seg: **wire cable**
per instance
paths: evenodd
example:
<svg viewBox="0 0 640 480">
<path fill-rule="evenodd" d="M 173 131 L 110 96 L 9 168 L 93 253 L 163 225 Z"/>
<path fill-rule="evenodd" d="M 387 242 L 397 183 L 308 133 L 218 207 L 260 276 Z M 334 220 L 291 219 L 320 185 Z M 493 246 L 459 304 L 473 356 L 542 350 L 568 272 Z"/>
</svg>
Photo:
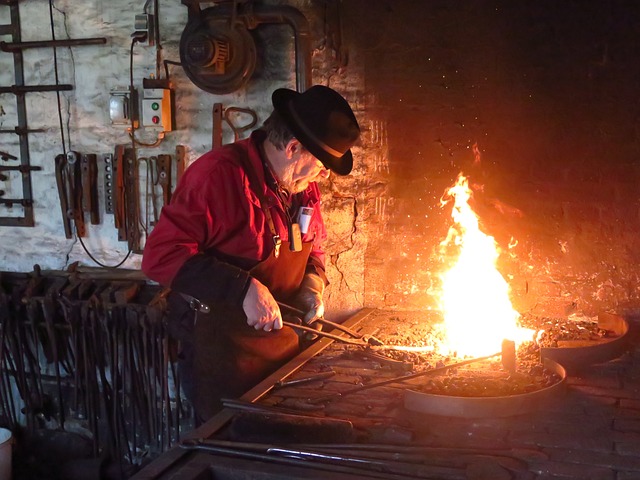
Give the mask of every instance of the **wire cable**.
<svg viewBox="0 0 640 480">
<path fill-rule="evenodd" d="M 94 262 L 101 267 L 106 268 L 112 268 L 114 269 L 119 267 L 124 264 L 124 263 L 129 257 L 133 250 L 129 249 L 127 253 L 123 259 L 117 264 L 113 266 L 103 264 L 94 257 L 89 251 L 80 236 L 77 236 L 78 240 L 79 240 L 81 245 L 86 253 L 90 258 Z"/>
<path fill-rule="evenodd" d="M 62 108 L 60 95 L 61 95 L 59 90 L 56 90 L 57 101 L 59 122 L 63 153 L 66 157 L 67 150 L 66 149 L 66 144 L 64 132 L 64 125 L 62 117 Z M 59 77 L 57 55 L 57 49 L 54 45 L 53 49 L 54 65 L 55 83 L 57 87 L 59 84 Z M 55 41 L 55 32 L 53 12 L 53 0 L 49 0 L 49 5 L 50 21 L 52 40 Z"/>
</svg>

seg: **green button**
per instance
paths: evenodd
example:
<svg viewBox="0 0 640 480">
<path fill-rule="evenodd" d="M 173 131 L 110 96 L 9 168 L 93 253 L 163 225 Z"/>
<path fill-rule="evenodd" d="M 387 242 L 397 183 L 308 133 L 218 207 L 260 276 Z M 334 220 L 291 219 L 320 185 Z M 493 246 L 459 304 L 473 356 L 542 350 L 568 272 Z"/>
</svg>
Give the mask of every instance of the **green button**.
<svg viewBox="0 0 640 480">
<path fill-rule="evenodd" d="M 155 102 L 151 104 L 151 107 L 153 111 L 158 110 L 160 106 L 159 103 Z"/>
</svg>

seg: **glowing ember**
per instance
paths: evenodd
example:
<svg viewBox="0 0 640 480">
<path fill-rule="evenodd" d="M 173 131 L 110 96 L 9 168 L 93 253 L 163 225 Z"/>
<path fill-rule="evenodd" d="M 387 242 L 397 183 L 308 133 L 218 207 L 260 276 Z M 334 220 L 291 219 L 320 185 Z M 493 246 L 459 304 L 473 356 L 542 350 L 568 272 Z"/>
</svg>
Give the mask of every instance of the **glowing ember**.
<svg viewBox="0 0 640 480">
<path fill-rule="evenodd" d="M 452 215 L 454 223 L 441 247 L 456 247 L 457 259 L 453 267 L 443 275 L 442 309 L 444 316 L 445 342 L 439 346 L 440 353 L 479 356 L 500 352 L 503 338 L 514 340 L 518 343 L 531 338 L 531 331 L 517 327 L 519 313 L 513 309 L 509 297 L 509 286 L 497 269 L 496 264 L 499 254 L 494 238 L 483 233 L 479 228 L 477 216 L 468 204 L 471 194 L 467 179 L 460 173 L 456 185 L 448 189 L 442 200 L 442 206 L 454 200 Z"/>
</svg>

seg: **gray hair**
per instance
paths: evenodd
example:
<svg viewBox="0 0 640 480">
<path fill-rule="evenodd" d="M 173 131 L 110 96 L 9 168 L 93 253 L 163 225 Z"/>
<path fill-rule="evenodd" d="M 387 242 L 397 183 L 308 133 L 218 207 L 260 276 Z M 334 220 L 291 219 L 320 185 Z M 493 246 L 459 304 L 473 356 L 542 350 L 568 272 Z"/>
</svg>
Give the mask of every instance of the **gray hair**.
<svg viewBox="0 0 640 480">
<path fill-rule="evenodd" d="M 294 138 L 294 136 L 280 115 L 274 110 L 268 118 L 266 119 L 261 128 L 267 135 L 267 139 L 279 150 L 283 150 L 289 141 Z"/>
</svg>

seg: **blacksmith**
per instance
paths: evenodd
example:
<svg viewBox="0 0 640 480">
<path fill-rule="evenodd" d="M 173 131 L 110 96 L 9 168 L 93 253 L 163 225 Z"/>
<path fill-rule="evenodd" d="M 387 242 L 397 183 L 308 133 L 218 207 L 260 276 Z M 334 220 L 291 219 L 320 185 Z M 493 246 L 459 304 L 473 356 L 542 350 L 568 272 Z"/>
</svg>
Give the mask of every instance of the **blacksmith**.
<svg viewBox="0 0 640 480">
<path fill-rule="evenodd" d="M 317 180 L 328 177 L 331 171 L 346 176 L 352 169 L 352 147 L 359 137 L 359 126 L 351 108 L 343 97 L 330 88 L 316 85 L 302 93 L 280 88 L 272 94 L 273 114 L 249 138 L 208 151 L 186 169 L 169 204 L 164 207 L 158 223 L 148 237 L 144 251 L 142 269 L 148 277 L 170 288 L 170 331 L 180 342 L 179 360 L 182 385 L 201 422 L 220 410 L 220 398 L 239 396 L 299 351 L 298 334 L 282 324 L 282 313 L 277 302 L 289 303 L 306 312 L 304 322 L 311 323 L 324 314 L 323 293 L 327 283 L 322 243 L 326 236 Z"/>
</svg>

